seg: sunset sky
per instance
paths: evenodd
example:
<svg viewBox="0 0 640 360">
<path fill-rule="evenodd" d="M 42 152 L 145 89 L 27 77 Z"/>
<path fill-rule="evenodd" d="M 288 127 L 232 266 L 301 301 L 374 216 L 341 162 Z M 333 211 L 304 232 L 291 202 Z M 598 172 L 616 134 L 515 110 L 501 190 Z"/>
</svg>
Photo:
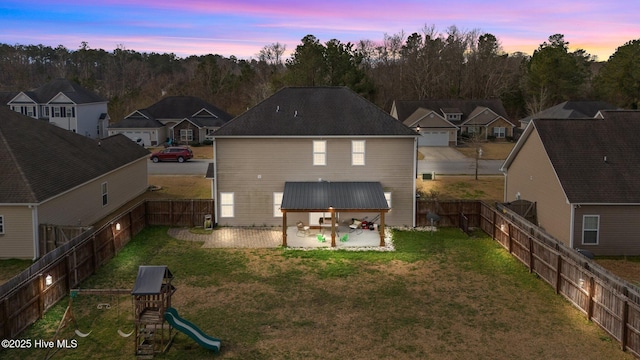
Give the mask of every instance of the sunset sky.
<svg viewBox="0 0 640 360">
<path fill-rule="evenodd" d="M 313 35 L 323 43 L 335 38 L 344 43 L 367 39 L 376 42 L 381 42 L 385 34 L 420 32 L 425 25 L 432 26 L 442 34 L 453 24 L 463 31 L 477 30 L 495 35 L 507 53 L 519 51 L 530 54 L 552 34 L 563 33 L 572 51 L 579 48 L 606 61 L 616 48 L 631 40 L 640 38 L 640 0 L 547 0 L 525 1 L 503 0 L 397 0 L 393 1 L 335 0 L 314 1 L 272 0 L 268 1 L 246 0 L 104 0 L 100 1 L 54 0 L 0 0 L 0 43 L 30 45 L 64 46 L 70 50 L 76 50 L 84 40 L 90 47 L 112 51 L 119 46 L 140 52 L 173 53 L 180 57 L 209 54 L 247 58 L 255 57 L 263 46 L 278 42 L 287 46 L 287 56 L 307 34 Z"/>
</svg>

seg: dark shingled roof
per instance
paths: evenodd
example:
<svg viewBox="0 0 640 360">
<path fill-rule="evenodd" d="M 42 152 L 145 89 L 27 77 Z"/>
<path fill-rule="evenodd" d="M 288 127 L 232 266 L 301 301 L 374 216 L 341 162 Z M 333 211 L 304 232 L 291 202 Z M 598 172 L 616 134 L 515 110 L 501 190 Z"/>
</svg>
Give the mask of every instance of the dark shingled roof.
<svg viewBox="0 0 640 360">
<path fill-rule="evenodd" d="M 461 120 L 452 123 L 458 125 L 466 120 L 471 113 L 478 107 L 485 107 L 490 109 L 498 115 L 508 120 L 509 119 L 501 100 L 497 99 L 467 100 L 454 99 L 452 100 L 398 100 L 394 101 L 398 119 L 402 122 L 410 116 L 420 107 L 436 111 L 439 114 L 444 116 L 443 111 L 449 113 L 462 113 Z"/>
<path fill-rule="evenodd" d="M 296 211 L 317 210 L 325 210 L 332 207 L 336 210 L 358 209 L 359 210 L 381 210 L 388 209 L 388 204 L 384 195 L 383 187 L 380 182 L 330 182 L 323 181 L 319 182 L 286 182 L 281 205 L 282 210 Z"/>
<path fill-rule="evenodd" d="M 205 115 L 206 113 L 199 114 L 200 111 L 204 109 L 206 110 L 216 117 L 220 118 L 224 122 L 230 120 L 233 116 L 211 104 L 197 97 L 191 96 L 170 96 L 164 98 L 145 109 L 151 116 L 157 119 L 180 119 L 189 118 L 195 115 Z"/>
<path fill-rule="evenodd" d="M 640 111 L 603 111 L 604 119 L 534 119 L 533 124 L 541 139 L 545 149 L 568 198 L 571 203 L 640 203 L 640 188 L 637 183 L 640 178 L 640 143 L 637 139 L 640 128 Z"/>
<path fill-rule="evenodd" d="M 70 80 L 59 78 L 61 79 L 56 79 L 38 88 L 23 92 L 40 104 L 49 102 L 51 100 L 60 93 L 62 93 L 72 100 L 76 104 L 104 102 L 108 100 Z"/>
<path fill-rule="evenodd" d="M 0 107 L 0 203 L 39 203 L 141 158 L 148 156 L 149 152 L 123 135 L 118 135 L 99 140 L 95 140 L 63 129 L 43 121 L 24 116 L 5 107 Z"/>
<path fill-rule="evenodd" d="M 217 137 L 235 136 L 418 136 L 415 132 L 370 102 L 346 87 L 288 87 L 280 90 L 273 95 L 224 125 L 213 134 Z"/>
<path fill-rule="evenodd" d="M 601 110 L 614 110 L 619 108 L 607 102 L 601 101 L 566 101 L 556 105 L 530 116 L 528 116 L 520 120 L 522 122 L 529 122 L 532 118 L 543 119 L 567 119 L 571 118 L 575 119 L 580 118 L 592 118 Z"/>
</svg>

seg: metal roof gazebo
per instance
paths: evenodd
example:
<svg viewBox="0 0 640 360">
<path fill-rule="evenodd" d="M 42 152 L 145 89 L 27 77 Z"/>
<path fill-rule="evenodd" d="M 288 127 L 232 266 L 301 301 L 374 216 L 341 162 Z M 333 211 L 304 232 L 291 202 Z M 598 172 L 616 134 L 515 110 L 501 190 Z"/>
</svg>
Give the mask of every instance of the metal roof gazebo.
<svg viewBox="0 0 640 360">
<path fill-rule="evenodd" d="M 282 201 L 280 208 L 283 214 L 283 246 L 287 246 L 287 212 L 329 212 L 331 216 L 331 246 L 335 247 L 336 231 L 337 227 L 335 214 L 341 212 L 375 212 L 380 214 L 380 247 L 385 245 L 384 237 L 385 215 L 390 209 L 380 182 L 342 182 L 320 181 L 316 182 L 286 182 L 284 189 Z"/>
</svg>

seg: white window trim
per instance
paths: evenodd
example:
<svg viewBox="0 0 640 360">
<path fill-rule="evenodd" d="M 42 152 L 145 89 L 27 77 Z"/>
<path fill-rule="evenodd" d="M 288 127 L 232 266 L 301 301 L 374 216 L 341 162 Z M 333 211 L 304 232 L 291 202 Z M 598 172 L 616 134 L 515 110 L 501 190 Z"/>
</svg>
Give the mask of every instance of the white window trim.
<svg viewBox="0 0 640 360">
<path fill-rule="evenodd" d="M 108 184 L 107 182 L 103 182 L 101 185 L 101 196 L 102 206 L 104 207 L 108 205 Z"/>
<path fill-rule="evenodd" d="M 220 218 L 231 218 L 235 217 L 235 201 L 234 192 L 220 192 Z M 225 199 L 227 195 L 231 198 Z"/>
<path fill-rule="evenodd" d="M 193 130 L 191 129 L 180 129 L 180 141 L 186 142 L 190 142 L 193 141 Z"/>
<path fill-rule="evenodd" d="M 600 224 L 600 215 L 583 215 L 582 224 L 582 245 L 597 245 L 599 244 Z M 587 243 L 585 241 L 585 231 L 595 231 L 596 233 L 596 239 L 595 243 L 591 242 Z M 595 218 L 597 219 L 596 228 L 594 229 L 586 229 L 585 226 L 585 219 L 587 218 Z"/>
<path fill-rule="evenodd" d="M 494 127 L 493 130 L 493 135 L 497 138 L 505 138 L 506 136 L 506 128 L 504 127 Z M 498 128 L 500 131 L 497 132 Z"/>
<path fill-rule="evenodd" d="M 351 159 L 352 157 L 351 165 L 354 166 L 364 166 L 366 163 L 365 158 L 366 160 L 366 141 L 364 140 L 352 140 L 352 154 Z M 362 150 L 358 149 L 356 152 L 356 148 L 359 147 L 359 144 L 362 144 Z"/>
<path fill-rule="evenodd" d="M 4 235 L 5 233 L 5 226 L 4 215 L 0 215 L 0 235 Z"/>
<path fill-rule="evenodd" d="M 313 153 L 312 155 L 313 159 L 312 162 L 314 166 L 326 166 L 327 162 L 326 140 L 314 140 L 312 144 L 313 148 L 312 149 Z M 322 147 L 320 150 L 317 145 Z"/>
<path fill-rule="evenodd" d="M 283 197 L 283 192 L 274 192 L 273 195 L 273 216 L 277 218 L 282 218 L 283 214 L 281 210 L 281 205 Z"/>
</svg>

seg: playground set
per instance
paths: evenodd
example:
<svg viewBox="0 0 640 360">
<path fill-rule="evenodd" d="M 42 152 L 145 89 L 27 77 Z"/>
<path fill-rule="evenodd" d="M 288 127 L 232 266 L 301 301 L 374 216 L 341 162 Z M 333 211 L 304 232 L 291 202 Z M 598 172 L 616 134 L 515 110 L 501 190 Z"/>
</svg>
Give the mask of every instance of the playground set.
<svg viewBox="0 0 640 360">
<path fill-rule="evenodd" d="M 135 334 L 135 354 L 138 359 L 152 359 L 155 354 L 166 352 L 171 345 L 176 334 L 174 329 L 187 335 L 205 349 L 211 350 L 215 353 L 219 352 L 221 343 L 220 339 L 210 337 L 199 329 L 196 325 L 181 317 L 176 309 L 171 306 L 171 298 L 177 289 L 171 284 L 173 275 L 167 266 L 140 266 L 133 289 L 71 289 L 68 304 L 53 340 L 56 341 L 61 330 L 71 323 L 75 325 L 75 336 L 83 338 L 90 336 L 92 331 L 82 332 L 78 327 L 73 310 L 73 300 L 80 295 L 94 295 L 115 297 L 121 295 L 131 295 L 134 319 L 134 329 L 127 333 L 120 326 L 120 301 L 117 301 L 117 333 L 125 339 Z M 112 304 L 104 302 L 98 302 L 97 309 L 110 309 Z M 58 349 L 51 349 L 44 359 L 49 359 L 56 353 Z"/>
</svg>

